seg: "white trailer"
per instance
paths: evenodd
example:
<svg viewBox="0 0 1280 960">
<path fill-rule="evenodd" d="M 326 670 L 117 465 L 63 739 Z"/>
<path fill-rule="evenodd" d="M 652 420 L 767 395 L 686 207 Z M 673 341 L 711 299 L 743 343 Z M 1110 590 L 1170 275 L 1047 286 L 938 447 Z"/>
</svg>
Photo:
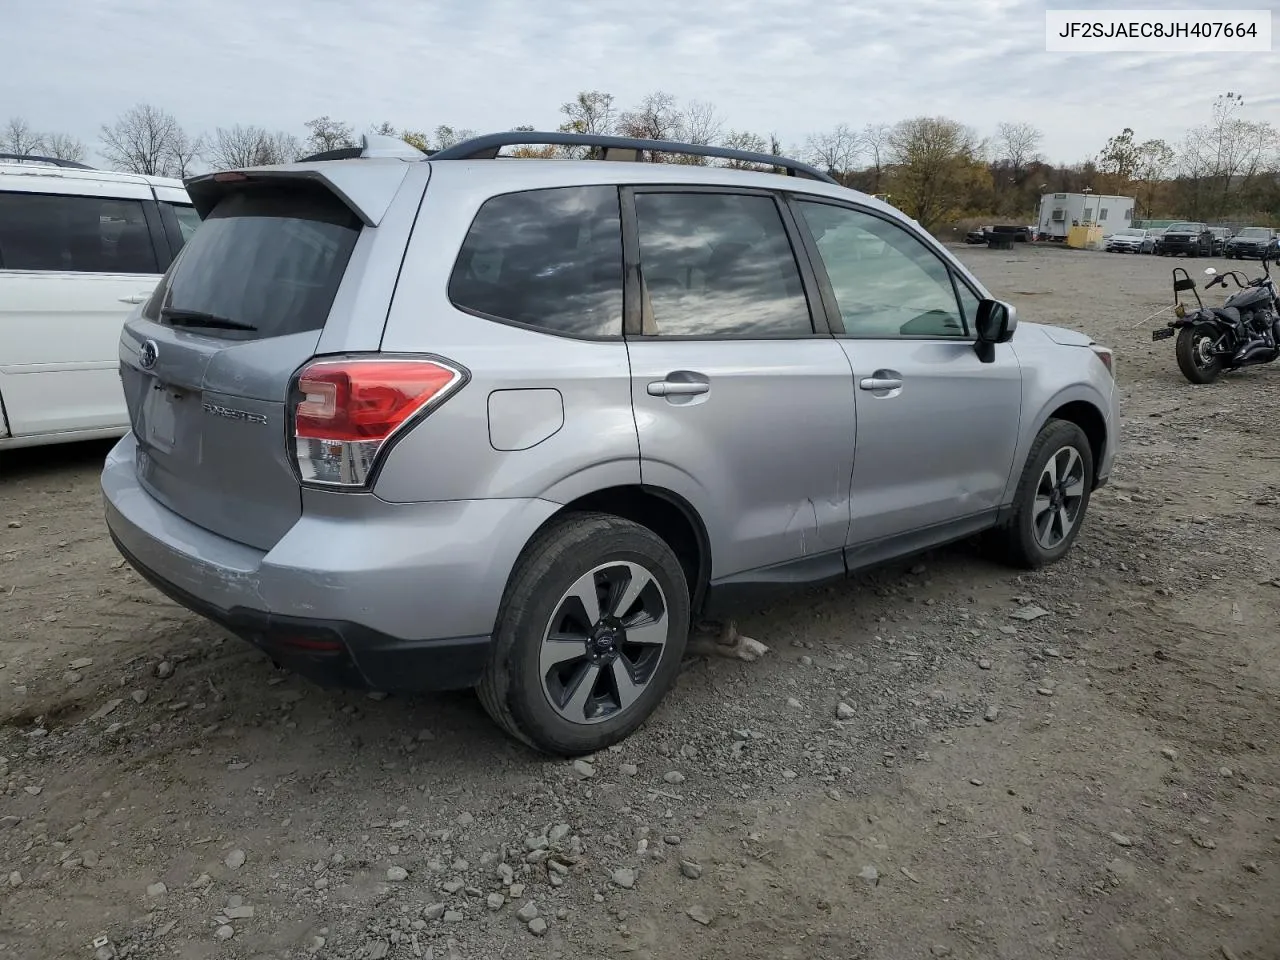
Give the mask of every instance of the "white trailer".
<svg viewBox="0 0 1280 960">
<path fill-rule="evenodd" d="M 1083 226 L 1096 225 L 1103 228 L 1106 233 L 1131 226 L 1135 207 L 1135 199 L 1128 197 L 1098 195 L 1091 193 L 1054 193 L 1042 195 L 1038 221 L 1038 232 L 1041 239 L 1065 240 L 1071 227 L 1075 225 Z"/>
</svg>

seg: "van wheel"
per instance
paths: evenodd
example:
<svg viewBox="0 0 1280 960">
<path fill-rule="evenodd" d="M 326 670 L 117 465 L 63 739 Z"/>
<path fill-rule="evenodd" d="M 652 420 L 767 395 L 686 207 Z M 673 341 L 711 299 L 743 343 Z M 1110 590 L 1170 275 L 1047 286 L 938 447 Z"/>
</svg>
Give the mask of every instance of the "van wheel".
<svg viewBox="0 0 1280 960">
<path fill-rule="evenodd" d="M 1057 561 L 1069 551 L 1083 523 L 1090 498 L 1094 472 L 1093 454 L 1088 439 L 1080 427 L 1068 421 L 1051 419 L 1042 429 L 1032 445 L 1015 494 L 1012 515 L 991 533 L 991 543 L 1002 560 L 1017 567 L 1032 569 Z"/>
<path fill-rule="evenodd" d="M 676 678 L 690 630 L 690 592 L 681 565 L 668 544 L 644 526 L 606 514 L 576 513 L 555 522 L 533 539 L 515 566 L 499 611 L 490 658 L 477 691 L 487 712 L 510 735 L 543 752 L 568 756 L 597 752 L 625 738 L 649 718 Z"/>
</svg>

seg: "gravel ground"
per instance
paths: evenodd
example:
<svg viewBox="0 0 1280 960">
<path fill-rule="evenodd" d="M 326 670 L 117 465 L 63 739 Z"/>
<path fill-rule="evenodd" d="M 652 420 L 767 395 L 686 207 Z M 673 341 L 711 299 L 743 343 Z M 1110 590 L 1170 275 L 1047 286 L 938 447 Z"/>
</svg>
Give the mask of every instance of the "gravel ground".
<svg viewBox="0 0 1280 960">
<path fill-rule="evenodd" d="M 1074 554 L 1047 572 L 1019 576 L 960 546 L 742 616 L 739 629 L 772 648 L 761 661 L 693 660 L 654 720 L 622 746 L 577 764 L 540 758 L 500 737 L 471 695 L 409 700 L 325 691 L 275 669 L 255 651 L 159 596 L 121 563 L 103 530 L 96 482 L 103 444 L 5 454 L 0 475 L 0 958 L 652 958 L 1221 958 L 1280 958 L 1280 654 L 1280 472 L 1276 465 L 1280 369 L 1260 368 L 1196 389 L 1178 375 L 1170 341 L 1153 345 L 1139 320 L 1169 302 L 1169 261 L 1068 251 L 962 249 L 961 255 L 1026 317 L 1081 328 L 1114 347 L 1123 394 L 1123 448 L 1111 485 L 1098 493 Z"/>
</svg>

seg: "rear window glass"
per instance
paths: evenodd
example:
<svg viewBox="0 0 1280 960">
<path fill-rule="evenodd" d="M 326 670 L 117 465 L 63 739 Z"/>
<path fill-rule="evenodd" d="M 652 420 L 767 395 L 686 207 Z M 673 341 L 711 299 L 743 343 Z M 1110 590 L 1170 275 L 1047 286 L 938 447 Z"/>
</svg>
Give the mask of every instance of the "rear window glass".
<svg viewBox="0 0 1280 960">
<path fill-rule="evenodd" d="M 268 184 L 245 187 L 222 198 L 192 234 L 143 312 L 149 319 L 236 339 L 263 339 L 323 328 L 360 231 L 360 221 L 338 198 L 319 185 L 290 185 Z"/>
<path fill-rule="evenodd" d="M 449 297 L 456 306 L 478 314 L 572 336 L 611 337 L 622 334 L 622 246 L 617 188 L 609 186 L 589 186 L 537 190 L 496 196 L 484 203 L 470 228 L 450 279 Z"/>
<path fill-rule="evenodd" d="M 0 194 L 0 269 L 55 272 L 147 274 L 160 273 L 141 201 L 98 197 L 47 195 L 11 192 Z"/>
</svg>

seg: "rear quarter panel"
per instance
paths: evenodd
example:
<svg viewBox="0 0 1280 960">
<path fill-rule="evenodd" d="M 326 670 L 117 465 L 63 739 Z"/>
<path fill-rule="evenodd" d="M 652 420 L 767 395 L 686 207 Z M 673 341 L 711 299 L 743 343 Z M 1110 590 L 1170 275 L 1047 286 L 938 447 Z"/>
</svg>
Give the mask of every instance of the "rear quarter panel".
<svg viewBox="0 0 1280 960">
<path fill-rule="evenodd" d="M 623 339 L 593 341 L 573 339 L 471 315 L 454 307 L 448 298 L 448 281 L 466 233 L 482 203 L 494 194 L 528 188 L 529 184 L 502 187 L 498 178 L 468 178 L 465 165 L 440 164 L 433 170 L 398 282 L 381 345 L 383 352 L 431 353 L 465 367 L 470 382 L 401 438 L 388 456 L 375 485 L 376 495 L 393 502 L 498 498 L 542 498 L 561 503 L 605 487 L 640 483 L 638 443 L 630 392 L 630 364 Z"/>
</svg>

